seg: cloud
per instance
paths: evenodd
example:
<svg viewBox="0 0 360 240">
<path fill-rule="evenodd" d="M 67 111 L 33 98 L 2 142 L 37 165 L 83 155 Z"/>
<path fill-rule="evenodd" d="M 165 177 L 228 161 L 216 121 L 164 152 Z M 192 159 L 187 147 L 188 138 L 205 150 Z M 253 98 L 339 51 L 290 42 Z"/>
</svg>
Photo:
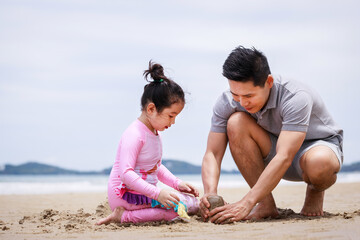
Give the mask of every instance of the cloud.
<svg viewBox="0 0 360 240">
<path fill-rule="evenodd" d="M 199 164 L 205 151 L 213 105 L 218 95 L 229 86 L 221 74 L 223 61 L 236 45 L 255 46 L 267 55 L 273 72 L 293 77 L 313 86 L 321 95 L 336 120 L 345 130 L 345 162 L 359 160 L 360 151 L 356 146 L 360 132 L 356 121 L 360 116 L 354 109 L 360 98 L 356 91 L 359 86 L 357 79 L 357 66 L 360 55 L 359 39 L 360 29 L 357 1 L 328 2 L 249 1 L 181 1 L 177 2 L 161 1 L 105 1 L 38 1 L 1 1 L 0 7 L 0 113 L 0 162 L 20 163 L 30 159 L 52 163 L 57 161 L 63 167 L 92 170 L 111 166 L 121 134 L 125 129 L 140 113 L 139 101 L 145 81 L 142 74 L 150 58 L 164 65 L 166 72 L 188 92 L 186 107 L 180 115 L 175 126 L 163 133 L 164 157 L 180 159 Z M 226 168 L 236 168 L 228 152 L 223 163 Z"/>
</svg>

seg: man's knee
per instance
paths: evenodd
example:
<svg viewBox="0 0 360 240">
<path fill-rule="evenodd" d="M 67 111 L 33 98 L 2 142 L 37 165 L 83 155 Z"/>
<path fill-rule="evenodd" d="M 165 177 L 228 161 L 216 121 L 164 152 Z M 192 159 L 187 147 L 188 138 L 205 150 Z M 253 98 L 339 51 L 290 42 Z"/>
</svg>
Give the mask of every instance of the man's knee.
<svg viewBox="0 0 360 240">
<path fill-rule="evenodd" d="M 306 153 L 302 158 L 300 163 L 306 177 L 308 179 L 312 182 L 317 182 L 326 181 L 334 176 L 339 170 L 339 163 L 335 154 L 332 150 L 327 147 L 323 146 L 319 146 L 313 148 Z"/>
<path fill-rule="evenodd" d="M 229 138 L 229 140 L 234 137 L 238 136 L 239 134 L 243 134 L 247 132 L 248 132 L 248 126 L 254 121 L 251 116 L 244 112 L 236 112 L 232 114 L 228 120 L 227 125 L 227 134 Z"/>
</svg>

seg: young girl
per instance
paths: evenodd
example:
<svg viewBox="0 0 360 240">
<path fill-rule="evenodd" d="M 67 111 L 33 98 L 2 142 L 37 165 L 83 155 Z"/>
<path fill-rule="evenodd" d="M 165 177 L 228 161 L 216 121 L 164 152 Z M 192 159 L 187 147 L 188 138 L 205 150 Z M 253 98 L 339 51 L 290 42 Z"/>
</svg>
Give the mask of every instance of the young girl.
<svg viewBox="0 0 360 240">
<path fill-rule="evenodd" d="M 98 225 L 105 224 L 112 222 L 131 222 L 136 223 L 141 222 L 165 220 L 173 220 L 179 216 L 171 207 L 175 207 L 180 201 L 186 205 L 189 214 L 193 214 L 197 213 L 199 206 L 198 199 L 195 198 L 199 196 L 198 190 L 188 183 L 182 181 L 174 176 L 165 166 L 161 164 L 162 154 L 162 145 L 160 136 L 158 131 L 162 131 L 168 128 L 175 123 L 175 118 L 182 110 L 185 104 L 184 93 L 181 87 L 176 83 L 164 75 L 163 68 L 160 64 L 154 64 L 150 61 L 148 70 L 144 71 L 145 80 L 150 75 L 153 80 L 149 84 L 145 85 L 141 101 L 142 112 L 139 118 L 132 123 L 124 132 L 120 141 L 116 159 L 111 172 L 108 184 L 108 200 L 110 207 L 113 212 L 107 217 L 102 219 L 97 223 Z M 156 185 L 158 180 L 180 192 L 177 192 L 161 189 Z M 164 206 L 162 208 L 158 207 L 151 207 L 152 199 L 156 200 Z"/>
</svg>

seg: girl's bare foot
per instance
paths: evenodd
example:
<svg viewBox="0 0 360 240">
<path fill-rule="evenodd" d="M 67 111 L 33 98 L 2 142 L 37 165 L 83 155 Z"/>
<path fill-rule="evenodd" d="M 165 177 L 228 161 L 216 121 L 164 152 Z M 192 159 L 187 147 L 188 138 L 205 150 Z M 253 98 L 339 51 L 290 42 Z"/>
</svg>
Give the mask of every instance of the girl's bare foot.
<svg viewBox="0 0 360 240">
<path fill-rule="evenodd" d="M 304 205 L 300 213 L 301 214 L 307 216 L 323 216 L 323 207 L 324 195 L 324 191 L 318 191 L 313 188 L 309 185 L 307 187 L 306 196 L 305 200 Z"/>
<path fill-rule="evenodd" d="M 96 224 L 97 225 L 108 224 L 112 222 L 116 222 L 121 223 L 121 218 L 125 209 L 121 207 L 117 207 L 110 215 L 105 218 L 100 219 Z"/>
</svg>

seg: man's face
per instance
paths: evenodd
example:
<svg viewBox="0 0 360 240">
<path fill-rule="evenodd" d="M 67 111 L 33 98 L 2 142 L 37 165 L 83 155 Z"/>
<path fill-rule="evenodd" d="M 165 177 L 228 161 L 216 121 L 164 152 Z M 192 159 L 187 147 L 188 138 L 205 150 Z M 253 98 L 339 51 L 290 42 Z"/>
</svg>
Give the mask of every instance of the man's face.
<svg viewBox="0 0 360 240">
<path fill-rule="evenodd" d="M 231 92 L 234 100 L 240 103 L 241 106 L 245 108 L 247 112 L 251 113 L 255 113 L 261 110 L 267 102 L 270 94 L 270 90 L 273 85 L 273 79 L 271 75 L 269 75 L 268 79 L 263 87 L 258 86 L 254 86 L 252 81 L 240 82 L 232 80 L 228 80 Z"/>
</svg>

